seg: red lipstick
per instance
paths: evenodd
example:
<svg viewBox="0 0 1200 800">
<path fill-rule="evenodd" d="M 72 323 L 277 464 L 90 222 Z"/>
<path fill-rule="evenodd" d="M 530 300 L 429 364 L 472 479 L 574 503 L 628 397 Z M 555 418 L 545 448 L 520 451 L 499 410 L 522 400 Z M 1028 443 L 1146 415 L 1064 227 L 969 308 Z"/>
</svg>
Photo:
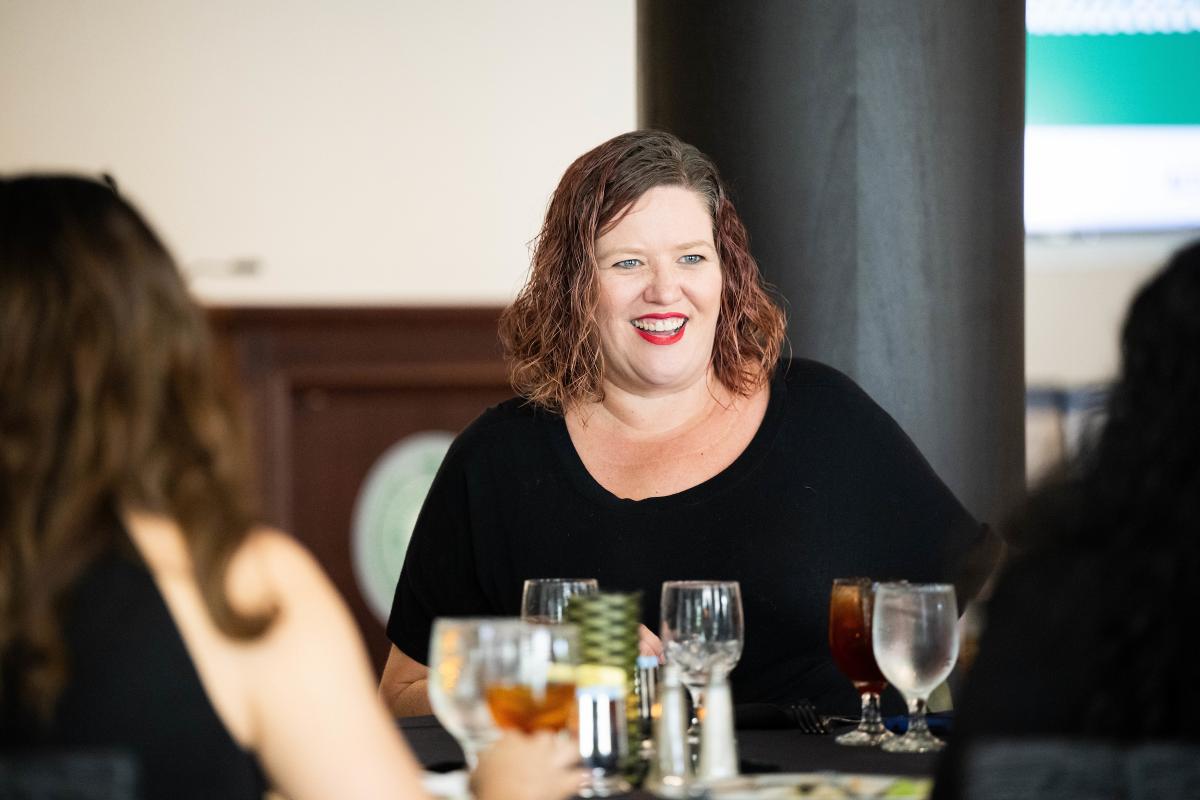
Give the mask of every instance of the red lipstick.
<svg viewBox="0 0 1200 800">
<path fill-rule="evenodd" d="M 652 313 L 643 315 L 638 320 L 654 320 L 683 319 L 684 322 L 675 333 L 668 335 L 644 330 L 634 326 L 634 330 L 647 342 L 657 345 L 668 345 L 673 344 L 681 340 L 686 330 L 687 316 L 679 313 Z"/>
</svg>

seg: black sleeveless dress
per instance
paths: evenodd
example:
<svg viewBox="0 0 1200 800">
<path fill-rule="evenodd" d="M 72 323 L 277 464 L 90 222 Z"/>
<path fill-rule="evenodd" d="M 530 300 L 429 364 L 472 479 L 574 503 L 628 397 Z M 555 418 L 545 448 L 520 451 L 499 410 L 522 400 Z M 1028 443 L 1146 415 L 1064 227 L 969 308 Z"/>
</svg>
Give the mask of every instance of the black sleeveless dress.
<svg viewBox="0 0 1200 800">
<path fill-rule="evenodd" d="M 140 794 L 144 800 L 163 798 L 223 798 L 260 800 L 267 785 L 256 757 L 238 745 L 220 719 L 205 692 L 180 633 L 148 569 L 126 536 L 117 536 L 118 544 L 94 562 L 74 588 L 68 604 L 63 631 L 69 655 L 69 679 L 48 725 L 21 711 L 9 694 L 14 682 L 5 679 L 6 698 L 0 713 L 0 741 L 7 756 L 55 751 L 122 751 L 131 755 L 138 765 Z"/>
</svg>

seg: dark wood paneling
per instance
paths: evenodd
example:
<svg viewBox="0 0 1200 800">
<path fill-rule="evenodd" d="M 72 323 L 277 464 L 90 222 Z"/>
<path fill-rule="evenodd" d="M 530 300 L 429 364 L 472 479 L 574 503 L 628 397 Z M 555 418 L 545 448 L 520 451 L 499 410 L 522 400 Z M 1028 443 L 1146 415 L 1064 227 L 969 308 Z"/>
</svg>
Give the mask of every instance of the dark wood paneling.
<svg viewBox="0 0 1200 800">
<path fill-rule="evenodd" d="M 397 439 L 429 429 L 458 432 L 485 408 L 511 395 L 496 334 L 499 308 L 290 308 L 214 308 L 209 311 L 219 348 L 232 365 L 246 396 L 267 521 L 294 534 L 316 555 L 350 605 L 377 668 L 381 669 L 388 647 L 383 627 L 364 601 L 353 574 L 349 539 L 353 506 L 370 467 Z"/>
</svg>

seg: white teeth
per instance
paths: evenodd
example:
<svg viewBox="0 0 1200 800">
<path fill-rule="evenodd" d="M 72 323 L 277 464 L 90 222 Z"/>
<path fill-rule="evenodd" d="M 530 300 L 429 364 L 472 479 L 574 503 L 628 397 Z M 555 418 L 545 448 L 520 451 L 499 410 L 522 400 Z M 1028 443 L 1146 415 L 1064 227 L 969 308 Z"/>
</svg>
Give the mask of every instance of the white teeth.
<svg viewBox="0 0 1200 800">
<path fill-rule="evenodd" d="M 687 319 L 682 317 L 675 317 L 668 319 L 654 319 L 642 318 L 633 320 L 631 324 L 640 329 L 652 332 L 674 332 L 678 330 L 686 323 Z"/>
</svg>

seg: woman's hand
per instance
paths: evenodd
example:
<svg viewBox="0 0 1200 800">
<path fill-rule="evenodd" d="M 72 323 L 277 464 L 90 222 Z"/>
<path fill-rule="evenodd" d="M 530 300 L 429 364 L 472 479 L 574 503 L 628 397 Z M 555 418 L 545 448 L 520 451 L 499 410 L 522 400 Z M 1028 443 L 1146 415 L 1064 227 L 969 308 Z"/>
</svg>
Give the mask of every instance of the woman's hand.
<svg viewBox="0 0 1200 800">
<path fill-rule="evenodd" d="M 578 767 L 579 753 L 575 742 L 542 731 L 531 736 L 508 732 L 494 745 L 480 755 L 479 765 L 472 778 L 476 796 L 481 800 L 561 800 L 576 793 L 582 785 L 584 774 Z"/>
<path fill-rule="evenodd" d="M 664 647 L 660 639 L 644 625 L 639 625 L 639 651 L 641 655 L 652 655 L 658 658 L 660 664 L 664 662 L 665 658 L 664 653 Z"/>
</svg>

